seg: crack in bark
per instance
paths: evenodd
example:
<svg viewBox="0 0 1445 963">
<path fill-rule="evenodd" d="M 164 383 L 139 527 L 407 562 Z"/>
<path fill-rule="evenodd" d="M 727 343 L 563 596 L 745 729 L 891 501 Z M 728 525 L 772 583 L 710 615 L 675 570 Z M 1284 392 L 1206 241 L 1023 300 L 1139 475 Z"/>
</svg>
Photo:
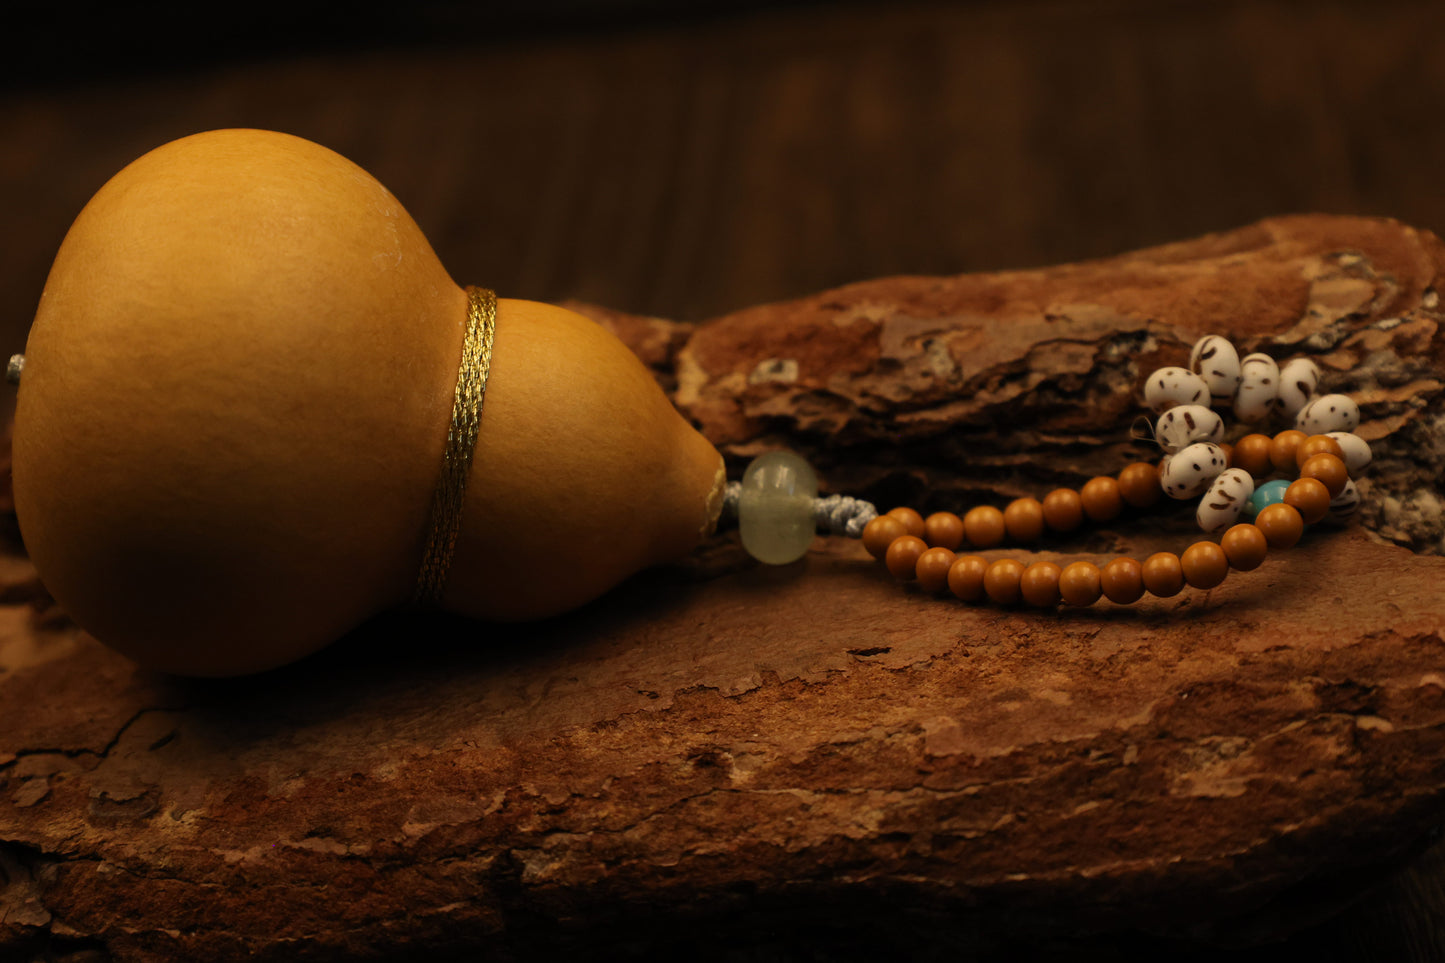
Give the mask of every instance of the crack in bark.
<svg viewBox="0 0 1445 963">
<path fill-rule="evenodd" d="M 119 726 L 114 736 L 102 747 L 98 750 L 86 747 L 27 747 L 14 750 L 12 754 L 15 758 L 0 764 L 0 770 L 12 765 L 20 758 L 48 755 L 54 755 L 71 759 L 81 759 L 93 756 L 94 764 L 87 768 L 92 769 L 110 756 L 111 752 L 118 746 L 128 730 L 146 715 L 155 712 L 168 712 L 183 713 L 190 710 L 189 706 L 152 706 L 138 709 Z M 161 739 L 153 748 L 158 748 L 169 739 Z"/>
</svg>

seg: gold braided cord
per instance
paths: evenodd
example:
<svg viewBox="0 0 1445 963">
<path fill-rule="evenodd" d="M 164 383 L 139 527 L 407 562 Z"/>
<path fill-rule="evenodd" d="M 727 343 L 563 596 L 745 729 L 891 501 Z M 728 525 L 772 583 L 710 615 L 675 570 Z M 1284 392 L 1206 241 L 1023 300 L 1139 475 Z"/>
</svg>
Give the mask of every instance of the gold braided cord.
<svg viewBox="0 0 1445 963">
<path fill-rule="evenodd" d="M 453 409 L 439 478 L 433 493 L 429 533 L 413 600 L 420 605 L 436 605 L 442 598 L 461 525 L 466 486 L 477 439 L 490 365 L 496 316 L 496 294 L 488 289 L 468 286 L 469 305 L 467 325 L 455 389 Z"/>
</svg>

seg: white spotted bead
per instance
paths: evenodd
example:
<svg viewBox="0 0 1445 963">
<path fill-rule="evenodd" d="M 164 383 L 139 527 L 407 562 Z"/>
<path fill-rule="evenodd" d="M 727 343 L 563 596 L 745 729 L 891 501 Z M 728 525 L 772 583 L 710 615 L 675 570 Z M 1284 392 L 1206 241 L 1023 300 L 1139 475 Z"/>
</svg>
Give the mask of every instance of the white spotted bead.
<svg viewBox="0 0 1445 963">
<path fill-rule="evenodd" d="M 1335 431 L 1353 432 L 1360 422 L 1359 405 L 1347 396 L 1340 394 L 1329 394 L 1312 399 L 1297 414 L 1296 427 L 1308 435 L 1329 433 Z"/>
<path fill-rule="evenodd" d="M 1279 386 L 1276 403 L 1276 410 L 1287 417 L 1293 418 L 1304 405 L 1313 397 L 1318 385 L 1320 374 L 1318 366 L 1309 358 L 1293 358 L 1279 368 Z"/>
<path fill-rule="evenodd" d="M 1204 492 L 1211 482 L 1225 470 L 1227 461 L 1222 448 L 1214 443 L 1200 442 L 1186 447 L 1169 458 L 1161 473 L 1161 483 L 1164 491 L 1171 497 L 1177 499 L 1192 498 Z"/>
<path fill-rule="evenodd" d="M 1207 406 L 1190 404 L 1176 406 L 1165 411 L 1159 418 L 1155 428 L 1155 439 L 1166 453 L 1175 453 L 1193 443 L 1204 441 L 1218 443 L 1224 438 L 1224 420 Z"/>
<path fill-rule="evenodd" d="M 1352 432 L 1344 431 L 1333 431 L 1326 433 L 1328 437 L 1332 438 L 1339 443 L 1343 453 L 1343 459 L 1350 475 L 1355 477 L 1372 461 L 1372 452 L 1367 441 Z"/>
<path fill-rule="evenodd" d="M 1235 415 L 1243 422 L 1256 423 L 1266 419 L 1273 407 L 1278 394 L 1279 369 L 1274 359 L 1264 353 L 1254 353 L 1245 357 L 1241 363 L 1241 380 L 1234 402 Z"/>
<path fill-rule="evenodd" d="M 1156 412 L 1162 412 L 1177 405 L 1196 404 L 1207 404 L 1209 397 L 1209 390 L 1202 378 L 1185 368 L 1172 366 L 1158 369 L 1151 374 L 1145 384 L 1144 392 L 1146 405 Z"/>
<path fill-rule="evenodd" d="M 1223 530 L 1237 521 L 1253 494 L 1255 486 L 1249 473 L 1243 469 L 1232 468 L 1224 471 L 1213 481 L 1197 509 L 1196 518 L 1201 529 L 1207 533 L 1215 533 Z"/>
<path fill-rule="evenodd" d="M 1361 502 L 1361 497 L 1354 481 L 1351 479 L 1346 481 L 1345 487 L 1330 503 L 1326 519 L 1335 522 L 1344 522 L 1359 509 Z"/>
<path fill-rule="evenodd" d="M 1208 335 L 1196 342 L 1191 352 L 1188 368 L 1205 382 L 1213 404 L 1223 406 L 1231 403 L 1237 391 L 1241 378 L 1239 354 L 1232 343 L 1220 335 Z"/>
</svg>

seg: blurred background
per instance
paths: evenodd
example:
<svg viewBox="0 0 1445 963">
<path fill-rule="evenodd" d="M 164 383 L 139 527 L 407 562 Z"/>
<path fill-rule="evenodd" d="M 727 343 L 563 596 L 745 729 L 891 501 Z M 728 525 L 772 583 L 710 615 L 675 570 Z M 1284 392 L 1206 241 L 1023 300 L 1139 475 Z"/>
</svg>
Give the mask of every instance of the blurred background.
<svg viewBox="0 0 1445 963">
<path fill-rule="evenodd" d="M 561 0 L 408 3 L 386 8 L 299 1 L 226 7 L 166 4 L 52 5 L 52 12 L 8 10 L 0 88 L 0 350 L 20 351 L 52 258 L 73 217 L 111 174 L 152 147 L 195 131 L 234 126 L 273 128 L 310 138 L 347 155 L 386 183 L 418 221 L 456 280 L 540 300 L 579 299 L 630 312 L 692 321 L 875 276 L 986 271 L 1092 258 L 1246 224 L 1267 215 L 1311 211 L 1392 216 L 1426 229 L 1445 229 L 1445 4 L 1437 0 L 1072 0 L 972 0 L 956 3 Z M 1310 937 L 1315 954 L 1367 938 L 1392 960 L 1381 940 L 1425 924 L 1409 943 L 1438 945 L 1440 917 L 1400 916 L 1415 890 L 1398 881 L 1364 911 Z"/>
<path fill-rule="evenodd" d="M 209 128 L 252 125 L 297 133 L 342 152 L 381 178 L 414 214 L 456 280 L 540 300 L 576 298 L 631 312 L 691 320 L 876 276 L 984 271 L 1090 258 L 1245 224 L 1266 215 L 1307 211 L 1390 215 L 1424 228 L 1445 228 L 1440 158 L 1445 156 L 1445 5 L 1435 0 L 1216 2 L 1188 0 L 982 0 L 949 4 L 619 0 L 424 1 L 388 8 L 296 1 L 221 8 L 170 4 L 61 5 L 11 21 L 0 91 L 0 335 L 18 350 L 58 243 L 86 199 L 123 164 L 164 141 Z"/>
</svg>

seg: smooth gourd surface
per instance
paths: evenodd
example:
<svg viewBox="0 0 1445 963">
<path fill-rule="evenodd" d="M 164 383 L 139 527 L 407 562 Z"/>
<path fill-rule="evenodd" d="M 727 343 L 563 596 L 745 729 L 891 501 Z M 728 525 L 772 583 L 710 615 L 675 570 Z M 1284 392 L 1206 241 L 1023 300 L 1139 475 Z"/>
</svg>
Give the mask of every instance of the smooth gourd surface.
<svg viewBox="0 0 1445 963">
<path fill-rule="evenodd" d="M 215 131 L 168 144 L 135 161 L 102 188 L 73 224 L 52 268 L 28 342 L 14 435 L 14 491 L 22 534 L 46 585 L 86 630 L 149 666 L 187 674 L 232 675 L 286 663 L 324 645 L 381 609 L 405 603 L 414 584 L 451 409 L 468 302 L 398 201 L 368 173 L 336 154 L 299 138 L 263 131 Z M 598 325 L 557 307 L 500 300 L 493 367 L 447 606 L 494 619 L 552 615 L 588 600 L 637 569 L 688 550 L 715 517 L 722 463 L 715 450 L 683 421 L 637 359 Z"/>
<path fill-rule="evenodd" d="M 574 312 L 538 302 L 504 300 L 499 304 L 493 363 L 463 518 L 463 528 L 444 601 L 451 611 L 482 618 L 508 620 L 540 618 L 564 612 L 593 599 L 637 570 L 685 555 L 717 521 L 725 479 L 722 459 L 714 447 L 683 419 L 636 356 L 604 328 Z"/>
<path fill-rule="evenodd" d="M 447 275 L 414 222 L 385 188 L 342 157 L 304 140 L 264 132 L 225 131 L 188 138 L 153 151 L 117 174 L 87 205 L 67 235 L 50 274 L 27 345 L 27 370 L 18 396 L 14 445 L 15 498 L 25 541 L 48 587 L 85 627 L 116 648 L 176 671 L 247 670 L 279 663 L 344 632 L 376 609 L 377 600 L 400 601 L 418 545 L 441 444 L 422 428 L 448 417 L 451 383 L 437 376 L 456 362 L 465 316 L 465 296 Z"/>
</svg>

